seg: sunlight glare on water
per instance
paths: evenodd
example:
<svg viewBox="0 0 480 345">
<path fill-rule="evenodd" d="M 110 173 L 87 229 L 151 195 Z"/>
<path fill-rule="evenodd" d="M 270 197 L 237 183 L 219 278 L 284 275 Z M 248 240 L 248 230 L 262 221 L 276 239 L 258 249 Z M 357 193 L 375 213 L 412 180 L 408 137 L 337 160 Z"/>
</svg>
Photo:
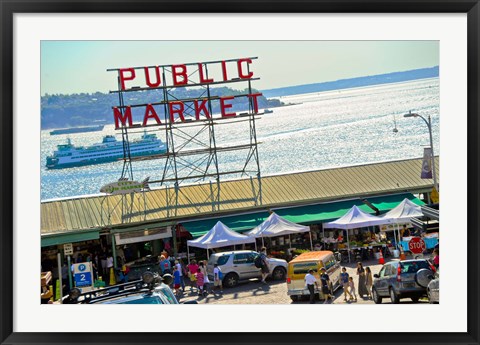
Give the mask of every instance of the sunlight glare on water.
<svg viewBox="0 0 480 345">
<path fill-rule="evenodd" d="M 430 145 L 427 125 L 419 118 L 403 118 L 404 114 L 411 110 L 425 117 L 431 116 L 435 155 L 439 155 L 439 78 L 434 78 L 410 82 L 282 97 L 282 102 L 296 104 L 273 109 L 273 113 L 262 115 L 256 123 L 261 172 L 263 176 L 379 162 L 423 157 L 423 147 Z M 95 132 L 50 136 L 49 129 L 41 132 L 41 200 L 91 194 L 98 194 L 101 186 L 117 180 L 121 175 L 123 163 L 119 162 L 65 169 L 51 170 L 45 168 L 46 156 L 52 154 L 57 144 L 65 144 L 68 136 L 75 146 L 87 146 L 101 141 L 104 135 L 116 134 L 117 140 L 121 140 L 120 132 L 114 130 L 113 124 L 105 126 L 103 132 Z M 248 122 L 234 125 L 218 125 L 215 131 L 218 146 L 236 145 L 248 143 Z M 161 179 L 165 160 L 133 161 L 133 173 L 135 180 L 140 181 L 149 175 L 151 180 Z M 219 153 L 220 170 L 238 170 L 243 167 L 248 151 Z M 398 133 L 393 133 L 395 117 Z M 157 131 L 159 138 L 165 139 L 161 131 Z M 206 133 L 198 139 L 206 139 Z"/>
</svg>

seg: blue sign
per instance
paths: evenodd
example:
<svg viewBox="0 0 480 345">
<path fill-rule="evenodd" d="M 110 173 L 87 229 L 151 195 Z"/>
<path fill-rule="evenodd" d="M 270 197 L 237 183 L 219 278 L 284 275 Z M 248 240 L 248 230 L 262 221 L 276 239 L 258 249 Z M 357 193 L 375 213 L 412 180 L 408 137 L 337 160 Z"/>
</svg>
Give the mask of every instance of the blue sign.
<svg viewBox="0 0 480 345">
<path fill-rule="evenodd" d="M 92 284 L 92 276 L 91 272 L 85 272 L 81 273 L 76 273 L 74 276 L 75 281 L 75 285 L 78 287 L 91 286 Z"/>
</svg>

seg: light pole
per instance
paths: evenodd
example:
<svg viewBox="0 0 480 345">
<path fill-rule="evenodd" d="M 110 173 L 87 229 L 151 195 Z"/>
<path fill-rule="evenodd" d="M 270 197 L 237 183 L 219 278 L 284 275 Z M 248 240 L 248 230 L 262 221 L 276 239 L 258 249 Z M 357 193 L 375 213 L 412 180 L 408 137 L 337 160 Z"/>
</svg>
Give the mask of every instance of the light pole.
<svg viewBox="0 0 480 345">
<path fill-rule="evenodd" d="M 422 116 L 416 113 L 412 113 L 410 110 L 409 113 L 404 115 L 405 118 L 412 117 L 420 117 L 426 124 L 428 128 L 429 132 L 430 142 L 431 152 L 432 158 L 431 156 L 432 170 L 433 178 L 434 182 L 434 186 L 437 192 L 439 192 L 439 186 L 437 182 L 435 166 L 435 159 L 433 145 L 433 141 L 431 123 L 431 118 L 429 114 L 428 116 L 428 120 L 426 119 Z"/>
</svg>

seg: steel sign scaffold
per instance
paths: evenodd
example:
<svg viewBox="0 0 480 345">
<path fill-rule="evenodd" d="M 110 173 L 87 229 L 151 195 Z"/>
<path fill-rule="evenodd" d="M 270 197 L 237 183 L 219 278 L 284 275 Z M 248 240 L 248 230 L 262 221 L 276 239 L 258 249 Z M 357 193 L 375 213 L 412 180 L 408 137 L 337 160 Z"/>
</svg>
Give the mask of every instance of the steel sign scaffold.
<svg viewBox="0 0 480 345">
<path fill-rule="evenodd" d="M 150 179 L 149 184 L 158 184 L 166 189 L 167 216 L 177 216 L 177 210 L 185 205 L 188 196 L 182 195 L 182 185 L 196 183 L 202 186 L 204 198 L 202 205 L 209 204 L 212 211 L 220 211 L 222 201 L 221 197 L 220 182 L 225 176 L 249 178 L 253 193 L 249 199 L 253 206 L 261 204 L 261 177 L 258 146 L 256 131 L 256 119 L 260 114 L 258 100 L 263 95 L 252 88 L 252 81 L 259 80 L 251 69 L 255 57 L 181 64 L 120 68 L 106 70 L 116 72 L 118 89 L 110 92 L 118 94 L 118 105 L 112 106 L 115 129 L 121 131 L 124 151 L 123 167 L 120 179 L 134 181 L 132 163 L 138 160 L 158 160 L 164 162 L 159 164 L 160 179 Z M 130 135 L 139 131 L 160 131 L 165 136 L 166 152 L 145 157 L 134 157 L 130 149 Z M 236 144 L 220 139 L 216 131 L 221 126 L 245 126 L 245 143 Z M 239 166 L 222 164 L 221 156 L 242 151 L 246 158 Z M 243 91 L 228 95 L 220 95 L 216 88 L 238 83 L 247 84 Z M 235 112 L 235 106 L 240 98 L 247 99 L 248 112 Z M 132 207 L 122 207 L 122 214 Z M 152 102 L 136 101 L 139 99 L 148 99 Z M 193 90 L 194 96 L 186 92 Z"/>
</svg>

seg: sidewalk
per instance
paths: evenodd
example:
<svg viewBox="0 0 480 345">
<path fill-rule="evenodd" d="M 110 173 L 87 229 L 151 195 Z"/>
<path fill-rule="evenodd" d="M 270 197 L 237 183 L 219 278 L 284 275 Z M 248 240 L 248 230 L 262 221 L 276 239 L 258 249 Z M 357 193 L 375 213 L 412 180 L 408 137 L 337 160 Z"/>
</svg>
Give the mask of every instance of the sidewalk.
<svg viewBox="0 0 480 345">
<path fill-rule="evenodd" d="M 259 280 L 252 280 L 248 282 L 242 283 L 233 288 L 224 288 L 222 295 L 218 292 L 208 294 L 207 296 L 198 296 L 196 289 L 191 293 L 188 285 L 184 294 L 179 301 L 184 301 L 194 299 L 200 304 L 255 304 L 309 304 L 308 298 L 294 303 L 287 294 L 287 286 L 286 282 L 273 281 L 269 280 L 267 285 L 260 284 Z M 357 293 L 357 302 L 344 302 L 343 289 L 339 288 L 335 293 L 335 298 L 332 304 L 343 304 L 347 305 L 364 304 L 374 304 L 373 300 L 359 298 Z M 356 274 L 356 262 L 343 264 L 342 267 L 346 267 L 348 273 L 354 280 L 357 292 L 358 284 L 358 277 Z M 362 261 L 364 268 L 369 266 L 373 274 L 378 274 L 383 265 L 379 264 L 377 260 Z M 397 261 L 400 259 L 388 257 L 385 261 Z M 323 304 L 323 301 L 317 301 L 317 304 Z M 413 257 L 407 257 L 408 260 Z M 425 256 L 426 260 L 429 257 Z"/>
</svg>

